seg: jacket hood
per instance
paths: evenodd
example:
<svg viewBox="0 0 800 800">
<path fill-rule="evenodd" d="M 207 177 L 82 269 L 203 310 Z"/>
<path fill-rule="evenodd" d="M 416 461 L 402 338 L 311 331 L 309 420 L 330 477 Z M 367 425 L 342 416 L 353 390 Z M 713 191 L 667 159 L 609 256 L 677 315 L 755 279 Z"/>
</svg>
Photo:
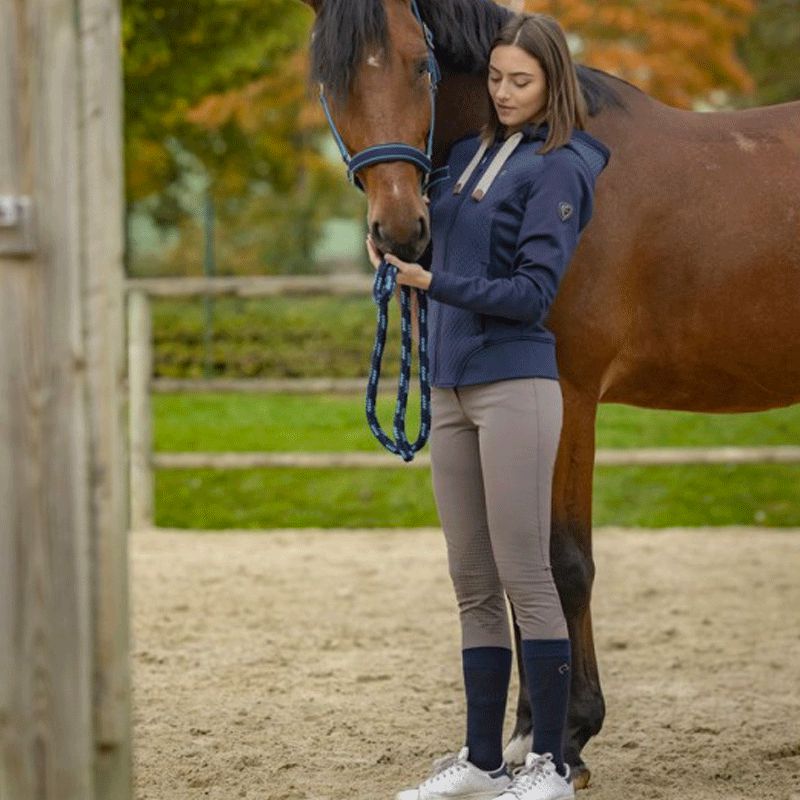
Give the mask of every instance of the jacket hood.
<svg viewBox="0 0 800 800">
<path fill-rule="evenodd" d="M 611 157 L 611 151 L 605 144 L 584 130 L 574 129 L 570 140 L 565 146 L 580 157 L 591 171 L 595 180 L 606 167 Z M 549 125 L 544 122 L 537 125 L 527 123 L 522 129 L 524 141 L 546 140 L 549 133 Z"/>
</svg>

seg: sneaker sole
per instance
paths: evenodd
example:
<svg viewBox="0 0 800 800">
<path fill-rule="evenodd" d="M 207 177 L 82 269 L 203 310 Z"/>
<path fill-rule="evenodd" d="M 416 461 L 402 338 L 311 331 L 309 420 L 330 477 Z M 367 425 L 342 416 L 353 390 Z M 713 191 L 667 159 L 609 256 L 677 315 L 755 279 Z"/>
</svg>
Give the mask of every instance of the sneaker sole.
<svg viewBox="0 0 800 800">
<path fill-rule="evenodd" d="M 431 796 L 429 800 L 437 800 L 438 797 L 441 800 L 496 800 L 505 790 L 504 788 L 489 792 L 474 793 L 466 795 L 445 795 Z M 574 800 L 574 798 L 565 798 L 565 800 Z"/>
<path fill-rule="evenodd" d="M 573 792 L 572 794 L 562 795 L 555 798 L 551 798 L 551 800 L 576 800 L 576 796 Z M 500 792 L 500 794 L 492 796 L 491 800 L 495 800 L 503 795 L 503 792 Z"/>
<path fill-rule="evenodd" d="M 476 793 L 465 795 L 448 795 L 450 796 L 440 795 L 443 800 L 494 800 L 506 789 L 501 789 L 497 791 Z"/>
</svg>

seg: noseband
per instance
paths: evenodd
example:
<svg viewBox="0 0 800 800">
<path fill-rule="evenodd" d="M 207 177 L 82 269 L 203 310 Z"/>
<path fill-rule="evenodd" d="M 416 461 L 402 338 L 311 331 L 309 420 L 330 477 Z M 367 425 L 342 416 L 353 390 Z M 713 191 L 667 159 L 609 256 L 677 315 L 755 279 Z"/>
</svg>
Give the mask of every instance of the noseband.
<svg viewBox="0 0 800 800">
<path fill-rule="evenodd" d="M 388 324 L 388 307 L 396 284 L 397 268 L 382 260 L 376 273 L 373 289 L 373 298 L 377 306 L 377 328 L 366 392 L 366 416 L 371 431 L 378 441 L 390 452 L 398 455 L 406 462 L 410 462 L 416 453 L 424 447 L 430 432 L 430 386 L 428 370 L 427 299 L 425 292 L 417 289 L 419 340 L 418 348 L 420 395 L 420 428 L 416 442 L 409 442 L 405 429 L 405 416 L 409 389 L 412 352 L 411 331 L 411 287 L 401 285 L 401 369 L 393 425 L 394 440 L 383 431 L 378 421 L 376 407 L 381 364 Z M 350 155 L 334 122 L 324 92 L 324 87 L 320 84 L 320 100 L 334 138 L 347 168 L 348 180 L 363 192 L 364 188 L 357 175 L 361 169 L 378 163 L 400 161 L 412 163 L 420 169 L 423 176 L 422 187 L 424 192 L 439 175 L 432 169 L 432 157 L 435 115 L 435 97 L 441 74 L 434 52 L 433 34 L 421 17 L 416 0 L 411 0 L 411 8 L 422 29 L 427 46 L 431 120 L 425 151 L 404 143 L 392 142 L 370 146 L 354 155 Z"/>
</svg>

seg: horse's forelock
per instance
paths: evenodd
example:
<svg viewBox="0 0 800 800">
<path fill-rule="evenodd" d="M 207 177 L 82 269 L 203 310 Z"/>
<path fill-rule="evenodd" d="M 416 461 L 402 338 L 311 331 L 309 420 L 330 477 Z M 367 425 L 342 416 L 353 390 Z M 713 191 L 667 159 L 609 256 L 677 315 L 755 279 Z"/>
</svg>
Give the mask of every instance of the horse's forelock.
<svg viewBox="0 0 800 800">
<path fill-rule="evenodd" d="M 323 83 L 327 91 L 336 98 L 342 98 L 349 89 L 355 70 L 368 48 L 384 48 L 388 41 L 388 22 L 383 0 L 322 0 L 318 7 L 311 43 L 311 79 L 314 84 Z M 512 14 L 509 10 L 488 0 L 418 0 L 421 15 L 432 31 L 436 44 L 436 53 L 441 62 L 459 71 L 474 73 L 486 68 L 490 46 L 502 26 Z"/>
<path fill-rule="evenodd" d="M 325 0 L 320 5 L 312 32 L 310 77 L 314 84 L 323 83 L 326 91 L 335 99 L 342 99 L 349 89 L 355 69 L 362 60 L 367 48 L 386 48 L 388 41 L 388 25 L 383 0 Z"/>
</svg>

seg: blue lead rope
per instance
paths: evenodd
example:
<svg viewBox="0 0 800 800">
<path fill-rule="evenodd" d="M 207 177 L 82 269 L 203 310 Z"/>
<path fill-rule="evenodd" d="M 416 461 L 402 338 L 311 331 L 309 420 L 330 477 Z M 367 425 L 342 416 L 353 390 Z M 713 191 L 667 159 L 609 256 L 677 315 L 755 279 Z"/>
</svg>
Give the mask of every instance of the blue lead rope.
<svg viewBox="0 0 800 800">
<path fill-rule="evenodd" d="M 405 429 L 405 419 L 411 374 L 412 346 L 411 303 L 411 287 L 401 285 L 401 368 L 393 424 L 394 441 L 385 433 L 378 422 L 376 406 L 379 380 L 388 324 L 388 309 L 396 284 L 397 268 L 382 260 L 377 270 L 373 287 L 373 298 L 377 306 L 377 323 L 376 336 L 371 361 L 371 368 L 366 390 L 366 415 L 369 426 L 376 439 L 390 452 L 398 455 L 406 462 L 412 461 L 415 453 L 423 448 L 429 436 L 431 419 L 430 406 L 430 387 L 428 370 L 427 300 L 425 292 L 417 290 L 418 307 L 419 338 L 420 427 L 418 437 L 414 443 L 409 443 Z"/>
</svg>

